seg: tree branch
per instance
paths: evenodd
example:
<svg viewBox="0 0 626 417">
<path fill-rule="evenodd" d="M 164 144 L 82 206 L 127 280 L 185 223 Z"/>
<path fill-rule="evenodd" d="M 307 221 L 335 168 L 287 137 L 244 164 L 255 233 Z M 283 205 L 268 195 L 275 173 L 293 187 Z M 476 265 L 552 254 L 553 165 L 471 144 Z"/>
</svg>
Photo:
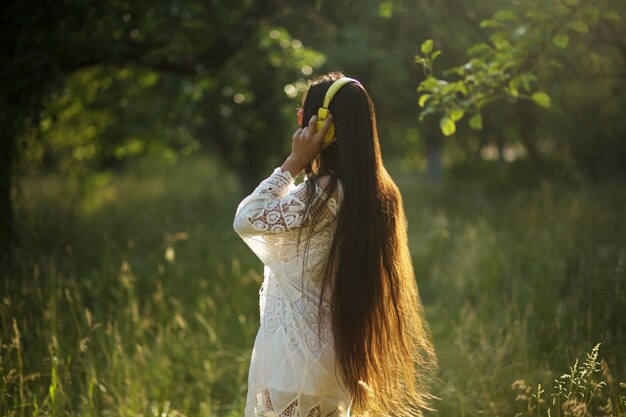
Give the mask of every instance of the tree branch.
<svg viewBox="0 0 626 417">
<path fill-rule="evenodd" d="M 166 46 L 166 44 L 151 43 L 147 41 L 137 42 L 131 40 L 124 42 L 121 52 L 115 55 L 103 56 L 85 56 L 72 63 L 66 63 L 64 69 L 70 73 L 85 68 L 102 64 L 125 65 L 130 63 L 148 67 L 158 71 L 169 72 L 189 76 L 219 69 L 230 59 L 245 47 L 246 43 L 252 39 L 258 20 L 269 14 L 274 5 L 273 1 L 257 0 L 232 27 L 226 29 L 203 51 L 188 59 L 182 60 L 171 60 L 164 56 L 154 59 L 146 59 L 147 55 Z"/>
</svg>

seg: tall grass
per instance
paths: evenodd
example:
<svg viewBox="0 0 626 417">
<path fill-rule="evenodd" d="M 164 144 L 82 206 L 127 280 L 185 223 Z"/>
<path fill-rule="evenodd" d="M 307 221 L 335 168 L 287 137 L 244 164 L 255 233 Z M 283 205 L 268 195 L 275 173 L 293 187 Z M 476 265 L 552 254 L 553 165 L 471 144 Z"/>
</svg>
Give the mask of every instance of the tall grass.
<svg viewBox="0 0 626 417">
<path fill-rule="evenodd" d="M 250 351 L 258 316 L 257 293 L 260 280 L 258 265 L 231 231 L 232 209 L 238 197 L 234 175 L 211 160 L 196 160 L 177 167 L 149 164 L 134 167 L 128 172 L 99 179 L 90 187 L 52 176 L 25 180 L 19 202 L 21 248 L 14 265 L 2 273 L 2 294 L 0 306 L 1 346 L 0 416 L 45 415 L 101 416 L 106 415 L 240 415 Z"/>
<path fill-rule="evenodd" d="M 499 181 L 498 167 L 494 165 L 492 174 L 475 179 L 448 178 L 441 187 L 421 184 L 410 174 L 396 176 L 404 193 L 410 225 L 410 238 L 417 277 L 427 309 L 441 363 L 441 373 L 435 386 L 440 397 L 439 414 L 444 416 L 513 415 L 518 411 L 510 383 L 519 379 L 547 384 L 565 371 L 574 360 L 599 342 L 603 344 L 603 354 L 617 381 L 626 381 L 626 224 L 626 188 L 620 183 L 593 184 L 508 178 Z"/>
<path fill-rule="evenodd" d="M 212 159 L 194 158 L 174 166 L 146 161 L 122 172 L 97 176 L 86 182 L 69 181 L 54 175 L 27 177 L 21 185 L 16 204 L 21 247 L 0 275 L 0 416 L 242 416 L 251 348 L 258 325 L 258 291 L 261 280 L 261 265 L 230 228 L 235 208 L 243 194 L 233 173 Z M 441 400 L 434 404 L 441 416 L 512 416 L 519 412 L 545 416 L 545 403 L 528 411 L 528 404 L 517 399 L 522 380 L 548 387 L 591 347 L 602 342 L 602 376 L 607 388 L 610 374 L 619 399 L 619 381 L 626 381 L 626 273 L 626 191 L 622 184 L 576 184 L 538 183 L 512 188 L 486 180 L 447 181 L 435 187 L 417 176 L 395 170 L 390 167 L 403 193 L 409 223 L 410 241 L 418 282 L 441 361 L 441 371 L 432 388 Z M 600 415 L 599 408 L 589 407 L 586 415 Z"/>
<path fill-rule="evenodd" d="M 535 388 L 529 385 L 523 380 L 517 380 L 513 382 L 512 389 L 517 391 L 516 400 L 525 403 L 525 409 L 515 416 L 564 416 L 583 417 L 591 415 L 612 416 L 626 416 L 626 383 L 616 383 L 609 370 L 605 360 L 598 361 L 600 344 L 597 344 L 587 355 L 581 367 L 577 360 L 568 372 L 556 378 L 550 396 L 552 400 L 547 402 L 545 398 L 545 391 L 540 383 Z"/>
</svg>

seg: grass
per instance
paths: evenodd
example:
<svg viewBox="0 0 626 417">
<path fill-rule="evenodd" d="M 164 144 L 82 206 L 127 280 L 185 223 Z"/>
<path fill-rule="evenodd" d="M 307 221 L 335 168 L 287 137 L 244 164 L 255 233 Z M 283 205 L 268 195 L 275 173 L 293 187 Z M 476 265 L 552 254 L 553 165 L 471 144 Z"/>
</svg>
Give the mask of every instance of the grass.
<svg viewBox="0 0 626 417">
<path fill-rule="evenodd" d="M 29 177 L 23 181 L 16 201 L 21 248 L 0 278 L 0 416 L 241 416 L 243 408 L 250 351 L 258 325 L 258 295 L 262 266 L 232 230 L 233 211 L 243 194 L 233 173 L 213 159 L 194 158 L 173 166 L 146 161 L 119 173 L 95 177 L 88 182 L 69 181 L 54 175 Z M 546 415 L 547 406 L 540 402 L 533 409 L 533 396 L 535 384 L 551 387 L 577 359 L 601 342 L 595 361 L 605 360 L 598 375 L 605 382 L 583 415 L 602 415 L 600 398 L 612 398 L 616 408 L 624 391 L 618 382 L 626 380 L 626 188 L 620 183 L 591 184 L 525 183 L 515 187 L 485 179 L 448 180 L 434 186 L 415 174 L 403 173 L 391 163 L 390 169 L 404 195 L 416 275 L 442 365 L 432 388 L 441 399 L 434 404 L 440 416 L 480 416 Z"/>
</svg>

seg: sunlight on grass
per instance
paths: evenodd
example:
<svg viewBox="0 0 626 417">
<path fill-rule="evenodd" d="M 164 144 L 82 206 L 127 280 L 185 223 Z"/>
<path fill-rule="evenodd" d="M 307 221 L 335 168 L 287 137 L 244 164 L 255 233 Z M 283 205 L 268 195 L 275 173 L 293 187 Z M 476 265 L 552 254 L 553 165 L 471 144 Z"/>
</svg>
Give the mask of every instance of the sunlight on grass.
<svg viewBox="0 0 626 417">
<path fill-rule="evenodd" d="M 173 167 L 146 161 L 121 174 L 108 174 L 87 185 L 67 182 L 56 176 L 25 179 L 17 206 L 22 248 L 16 263 L 2 277 L 0 308 L 0 414 L 8 416 L 42 415 L 59 416 L 240 416 L 243 409 L 251 348 L 258 326 L 258 292 L 263 268 L 232 231 L 232 216 L 242 195 L 234 175 L 211 159 L 195 158 Z M 518 380 L 549 386 L 588 348 L 602 342 L 604 363 L 595 355 L 608 390 L 608 368 L 616 391 L 611 398 L 617 405 L 619 382 L 626 380 L 623 308 L 626 303 L 624 268 L 626 257 L 624 213 L 626 191 L 618 184 L 567 186 L 549 183 L 540 187 L 501 190 L 476 181 L 448 182 L 436 187 L 409 173 L 395 175 L 405 200 L 415 270 L 442 367 L 432 387 L 441 400 L 433 404 L 440 416 L 509 415 L 546 415 L 548 405 L 529 407 L 511 388 L 512 383 L 534 402 L 537 389 Z"/>
</svg>

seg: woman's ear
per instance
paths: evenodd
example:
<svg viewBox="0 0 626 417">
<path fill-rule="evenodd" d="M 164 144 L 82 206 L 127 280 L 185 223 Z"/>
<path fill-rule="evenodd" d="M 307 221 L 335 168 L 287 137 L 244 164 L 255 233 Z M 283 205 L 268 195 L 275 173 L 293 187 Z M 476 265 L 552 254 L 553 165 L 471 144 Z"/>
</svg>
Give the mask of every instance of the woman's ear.
<svg viewBox="0 0 626 417">
<path fill-rule="evenodd" d="M 320 155 L 319 155 L 312 161 L 311 166 L 312 164 L 312 170 L 316 176 L 318 175 L 320 170 L 321 164 Z"/>
<path fill-rule="evenodd" d="M 300 109 L 297 111 L 297 115 L 298 125 L 301 126 L 302 126 L 303 110 L 304 109 Z"/>
</svg>

